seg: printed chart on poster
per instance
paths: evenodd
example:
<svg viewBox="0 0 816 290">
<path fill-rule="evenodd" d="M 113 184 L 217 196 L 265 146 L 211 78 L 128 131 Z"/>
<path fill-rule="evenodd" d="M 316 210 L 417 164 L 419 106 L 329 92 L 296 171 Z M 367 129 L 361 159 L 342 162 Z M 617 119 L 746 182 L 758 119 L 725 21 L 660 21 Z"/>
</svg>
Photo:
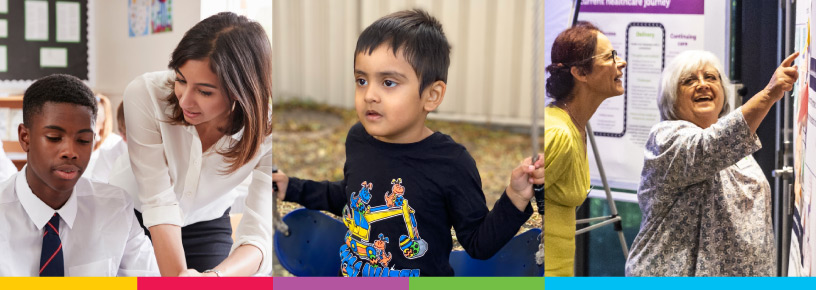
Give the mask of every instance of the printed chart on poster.
<svg viewBox="0 0 816 290">
<path fill-rule="evenodd" d="M 625 88 L 625 94 L 605 100 L 593 116 L 590 122 L 609 183 L 614 192 L 615 199 L 636 202 L 636 192 L 641 173 L 644 147 L 651 127 L 661 120 L 657 105 L 657 98 L 661 73 L 666 64 L 682 51 L 695 49 L 711 51 L 722 60 L 726 59 L 727 1 L 707 1 L 701 0 L 673 1 L 602 1 L 582 1 L 578 20 L 592 22 L 608 37 L 614 49 L 627 63 L 622 80 Z M 591 169 L 592 184 L 596 189 L 602 185 L 592 150 L 588 150 Z M 594 190 L 589 196 L 604 197 L 600 190 Z"/>
<path fill-rule="evenodd" d="M 794 186 L 794 203 L 788 271 L 788 276 L 816 276 L 813 263 L 816 252 L 816 240 L 812 236 L 816 229 L 816 224 L 812 223 L 815 216 L 812 207 L 812 203 L 814 196 L 814 181 L 816 181 L 816 150 L 812 149 L 808 153 L 808 147 L 816 144 L 816 103 L 813 97 L 816 96 L 816 59 L 813 59 L 811 33 L 813 26 L 811 16 L 815 3 L 810 0 L 801 0 L 796 2 L 795 33 L 795 51 L 799 51 L 800 55 L 795 62 L 799 70 L 799 78 L 794 87 L 792 95 L 794 99 L 794 173 L 795 177 Z"/>
</svg>

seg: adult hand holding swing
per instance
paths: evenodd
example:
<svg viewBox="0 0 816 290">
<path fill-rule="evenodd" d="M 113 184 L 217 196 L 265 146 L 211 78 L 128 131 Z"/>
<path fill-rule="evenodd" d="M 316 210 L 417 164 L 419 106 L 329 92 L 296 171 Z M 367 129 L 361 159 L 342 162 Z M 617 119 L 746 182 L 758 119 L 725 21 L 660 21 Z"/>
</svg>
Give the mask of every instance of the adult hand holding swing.
<svg viewBox="0 0 816 290">
<path fill-rule="evenodd" d="M 510 185 L 507 187 L 506 192 L 508 196 L 515 206 L 521 211 L 525 210 L 533 196 L 533 184 L 544 184 L 544 179 L 543 154 L 538 154 L 537 162 L 533 163 L 532 158 L 528 157 L 521 162 L 519 166 L 512 171 L 510 179 Z"/>
</svg>

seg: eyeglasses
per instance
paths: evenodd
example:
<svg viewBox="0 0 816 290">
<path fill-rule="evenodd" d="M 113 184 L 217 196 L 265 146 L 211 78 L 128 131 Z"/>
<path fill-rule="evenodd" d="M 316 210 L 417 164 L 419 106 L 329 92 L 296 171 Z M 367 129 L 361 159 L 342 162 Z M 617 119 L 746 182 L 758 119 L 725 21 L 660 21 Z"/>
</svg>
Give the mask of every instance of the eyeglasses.
<svg viewBox="0 0 816 290">
<path fill-rule="evenodd" d="M 692 74 L 680 79 L 680 86 L 689 87 L 696 86 L 700 85 L 702 79 L 709 84 L 720 84 L 720 77 L 718 73 L 708 72 L 703 72 L 702 77 L 698 74 Z"/>
<path fill-rule="evenodd" d="M 588 59 L 594 59 L 600 57 L 606 56 L 610 54 L 613 61 L 613 64 L 616 64 L 616 61 L 618 57 L 617 52 L 616 50 L 611 50 L 611 52 L 609 53 L 604 53 L 593 56 L 590 58 Z"/>
<path fill-rule="evenodd" d="M 612 62 L 613 60 L 613 65 L 617 65 L 616 60 L 618 59 L 618 55 L 616 50 L 611 50 L 610 52 L 598 54 L 588 58 L 570 63 L 566 64 L 566 66 L 570 67 L 584 62 L 590 60 L 600 57 L 609 56 L 611 53 Z"/>
</svg>

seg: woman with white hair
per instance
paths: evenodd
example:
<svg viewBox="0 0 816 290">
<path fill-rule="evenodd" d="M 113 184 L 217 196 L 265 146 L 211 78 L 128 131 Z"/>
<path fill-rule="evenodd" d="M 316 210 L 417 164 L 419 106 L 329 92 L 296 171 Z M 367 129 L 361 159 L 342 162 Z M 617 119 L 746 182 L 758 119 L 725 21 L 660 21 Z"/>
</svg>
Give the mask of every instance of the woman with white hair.
<svg viewBox="0 0 816 290">
<path fill-rule="evenodd" d="M 712 53 L 703 51 L 686 51 L 679 55 L 664 69 L 658 103 L 662 121 L 652 128 L 646 145 L 644 165 L 638 193 L 639 205 L 643 215 L 640 231 L 635 239 L 626 264 L 626 276 L 771 276 L 775 274 L 775 253 L 771 213 L 771 191 L 763 172 L 751 155 L 762 147 L 755 131 L 775 102 L 782 98 L 785 91 L 791 90 L 798 76 L 796 68 L 791 65 L 798 52 L 786 58 L 776 70 L 767 86 L 740 107 L 731 112 L 729 102 L 733 94 L 725 85 L 728 81 L 720 62 Z"/>
</svg>

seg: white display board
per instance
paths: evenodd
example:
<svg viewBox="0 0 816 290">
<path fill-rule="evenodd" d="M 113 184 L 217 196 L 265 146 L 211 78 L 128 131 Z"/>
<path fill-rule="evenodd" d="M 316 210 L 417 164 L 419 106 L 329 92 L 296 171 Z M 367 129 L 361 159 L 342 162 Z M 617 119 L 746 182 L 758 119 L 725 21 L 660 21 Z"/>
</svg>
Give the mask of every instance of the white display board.
<svg viewBox="0 0 816 290">
<path fill-rule="evenodd" d="M 816 181 L 816 151 L 810 148 L 810 152 L 806 149 L 816 143 L 816 94 L 814 90 L 816 73 L 816 59 L 812 58 L 812 41 L 809 32 L 813 30 L 813 24 L 810 20 L 814 5 L 811 0 L 798 0 L 796 4 L 795 29 L 795 50 L 800 52 L 800 56 L 796 60 L 794 64 L 798 66 L 799 72 L 799 78 L 794 87 L 792 95 L 794 99 L 794 173 L 795 177 L 794 186 L 794 206 L 793 213 L 790 251 L 788 263 L 788 276 L 814 276 L 816 272 L 813 268 L 812 262 L 816 256 L 816 241 L 811 237 L 816 230 L 816 225 L 812 221 L 816 216 L 811 208 L 814 195 L 814 181 Z"/>
<path fill-rule="evenodd" d="M 657 96 L 662 69 L 677 55 L 684 50 L 699 49 L 710 51 L 723 61 L 728 72 L 728 56 L 729 2 L 725 0 L 685 0 L 680 1 L 582 1 L 578 19 L 593 23 L 609 38 L 614 48 L 627 62 L 623 80 L 626 91 L 624 95 L 607 99 L 598 109 L 590 121 L 609 184 L 613 189 L 613 197 L 617 200 L 636 202 L 636 193 L 642 169 L 645 143 L 652 126 L 661 120 L 657 107 Z M 599 189 L 602 185 L 593 153 L 588 150 L 591 169 L 592 185 Z M 602 190 L 592 190 L 590 197 L 606 198 Z"/>
</svg>

